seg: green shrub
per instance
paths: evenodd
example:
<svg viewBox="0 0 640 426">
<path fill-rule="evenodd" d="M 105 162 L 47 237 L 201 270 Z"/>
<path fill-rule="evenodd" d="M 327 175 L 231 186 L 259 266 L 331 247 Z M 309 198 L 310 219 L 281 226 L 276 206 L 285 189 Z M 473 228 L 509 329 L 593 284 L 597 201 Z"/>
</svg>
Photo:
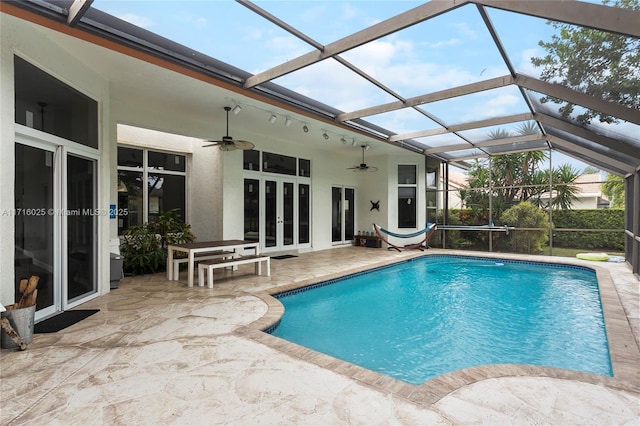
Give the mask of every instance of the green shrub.
<svg viewBox="0 0 640 426">
<path fill-rule="evenodd" d="M 195 236 L 191 233 L 190 225 L 182 222 L 175 211 L 167 211 L 161 213 L 156 219 L 145 224 L 130 227 L 124 232 L 121 238 L 120 250 L 123 257 L 123 266 L 124 272 L 135 275 L 157 272 L 165 268 L 167 256 L 167 245 L 187 243 L 195 240 Z"/>
<path fill-rule="evenodd" d="M 624 228 L 624 210 L 614 209 L 590 209 L 588 210 L 562 210 L 553 212 L 553 220 L 556 230 L 553 237 L 553 245 L 559 247 L 589 249 L 612 250 L 620 251 L 624 250 L 624 234 L 622 231 Z M 578 231 L 557 231 L 563 229 L 619 229 L 621 232 L 608 232 L 596 231 L 592 232 Z"/>
<path fill-rule="evenodd" d="M 544 228 L 548 227 L 548 217 L 546 213 L 536 206 L 529 202 L 522 202 L 504 211 L 500 219 L 501 223 L 518 228 Z M 520 230 L 517 229 L 512 232 L 509 242 L 510 250 L 517 253 L 523 253 L 536 254 L 542 251 L 542 245 L 547 241 L 547 231 L 543 230 Z"/>
</svg>

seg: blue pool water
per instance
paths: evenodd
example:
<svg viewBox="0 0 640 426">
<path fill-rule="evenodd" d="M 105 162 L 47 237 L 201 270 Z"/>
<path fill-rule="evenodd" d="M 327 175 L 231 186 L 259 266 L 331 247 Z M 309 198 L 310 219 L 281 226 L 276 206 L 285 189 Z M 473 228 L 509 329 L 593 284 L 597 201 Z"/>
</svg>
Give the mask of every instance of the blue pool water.
<svg viewBox="0 0 640 426">
<path fill-rule="evenodd" d="M 602 311 L 595 273 L 585 268 L 454 256 L 424 256 L 424 257 L 314 286 L 308 290 L 285 293 L 276 296 L 284 305 L 285 313 L 280 323 L 271 334 L 315 350 L 413 384 L 418 384 L 442 374 L 463 368 L 481 365 L 509 363 L 555 367 L 612 376 L 612 372 Z"/>
</svg>

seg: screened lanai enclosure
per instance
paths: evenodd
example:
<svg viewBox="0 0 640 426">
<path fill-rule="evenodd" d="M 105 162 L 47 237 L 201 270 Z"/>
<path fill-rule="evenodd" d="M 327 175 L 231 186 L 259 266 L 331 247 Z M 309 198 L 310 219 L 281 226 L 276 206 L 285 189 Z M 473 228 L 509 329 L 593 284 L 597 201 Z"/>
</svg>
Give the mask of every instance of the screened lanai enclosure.
<svg viewBox="0 0 640 426">
<path fill-rule="evenodd" d="M 399 170 L 384 187 L 397 190 L 397 223 L 387 224 L 398 232 L 425 226 L 415 218 L 446 225 L 429 243 L 434 247 L 560 255 L 577 251 L 602 251 L 623 256 L 637 274 L 640 270 L 640 5 L 637 0 L 595 1 L 438 0 L 427 2 L 316 2 L 314 19 L 307 15 L 309 2 L 162 2 L 176 11 L 219 23 L 232 9 L 241 20 L 229 19 L 223 29 L 209 27 L 207 32 L 165 20 L 168 8 L 158 9 L 152 2 L 70 1 L 27 0 L 7 3 L 49 19 L 183 67 L 191 75 L 217 82 L 227 91 L 218 104 L 240 108 L 239 118 L 249 110 L 242 99 L 259 99 L 275 109 L 257 111 L 272 116 L 254 123 L 259 132 L 276 132 L 274 122 L 282 128 L 298 127 L 307 132 L 322 134 L 332 155 L 351 155 L 358 160 L 363 139 L 373 148 L 368 153 L 393 148 L 424 156 L 424 187 L 418 186 L 416 177 Z M 207 102 L 191 92 L 182 99 L 193 119 L 212 120 Z M 263 37 L 251 38 L 239 58 L 224 49 L 225 40 L 246 40 L 252 28 L 261 28 Z M 144 29 L 125 14 L 144 15 L 159 24 Z M 341 25 L 346 14 L 367 14 L 353 26 Z M 264 50 L 273 54 L 268 60 L 259 60 Z M 354 234 L 366 228 L 357 224 Z M 385 3 L 384 15 L 377 3 Z M 134 74 L 131 87 L 138 83 Z"/>
</svg>

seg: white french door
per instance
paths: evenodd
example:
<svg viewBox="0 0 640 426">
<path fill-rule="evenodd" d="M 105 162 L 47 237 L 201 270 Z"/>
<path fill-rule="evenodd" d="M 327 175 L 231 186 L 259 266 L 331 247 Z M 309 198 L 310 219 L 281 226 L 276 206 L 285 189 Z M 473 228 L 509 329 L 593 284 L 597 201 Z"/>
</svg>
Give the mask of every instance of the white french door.
<svg viewBox="0 0 640 426">
<path fill-rule="evenodd" d="M 298 202 L 297 191 L 297 183 L 293 180 L 281 177 L 265 177 L 262 182 L 263 190 L 263 204 L 264 208 L 263 223 L 264 228 L 262 246 L 265 251 L 279 251 L 297 248 L 298 223 L 297 206 Z"/>
<path fill-rule="evenodd" d="M 244 183 L 244 239 L 260 243 L 261 251 L 272 252 L 298 249 L 302 247 L 310 247 L 311 242 L 310 227 L 311 214 L 310 209 L 311 202 L 310 191 L 311 187 L 309 179 L 292 177 L 270 176 L 255 174 L 245 176 Z"/>
</svg>

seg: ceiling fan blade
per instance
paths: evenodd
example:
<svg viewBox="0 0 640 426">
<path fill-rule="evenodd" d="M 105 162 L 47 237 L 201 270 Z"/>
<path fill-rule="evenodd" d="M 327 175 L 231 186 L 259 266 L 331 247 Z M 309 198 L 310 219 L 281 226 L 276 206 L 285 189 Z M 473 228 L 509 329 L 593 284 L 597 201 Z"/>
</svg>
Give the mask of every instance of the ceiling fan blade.
<svg viewBox="0 0 640 426">
<path fill-rule="evenodd" d="M 238 149 L 235 145 L 234 143 L 223 143 L 219 145 L 219 149 L 222 151 L 226 152 L 236 150 Z"/>
<path fill-rule="evenodd" d="M 243 140 L 234 140 L 233 142 L 234 146 L 238 149 L 245 150 L 251 150 L 255 148 L 255 145 L 251 142 Z"/>
</svg>

